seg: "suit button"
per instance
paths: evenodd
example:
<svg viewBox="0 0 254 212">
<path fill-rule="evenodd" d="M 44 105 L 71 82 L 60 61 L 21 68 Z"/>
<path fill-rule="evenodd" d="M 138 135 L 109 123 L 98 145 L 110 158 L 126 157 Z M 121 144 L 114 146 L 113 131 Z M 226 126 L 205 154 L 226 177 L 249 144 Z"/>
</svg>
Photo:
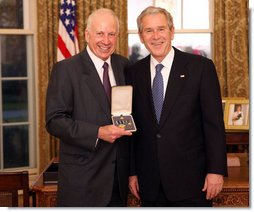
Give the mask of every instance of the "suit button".
<svg viewBox="0 0 254 212">
<path fill-rule="evenodd" d="M 156 138 L 160 139 L 162 137 L 161 134 L 156 134 Z"/>
</svg>

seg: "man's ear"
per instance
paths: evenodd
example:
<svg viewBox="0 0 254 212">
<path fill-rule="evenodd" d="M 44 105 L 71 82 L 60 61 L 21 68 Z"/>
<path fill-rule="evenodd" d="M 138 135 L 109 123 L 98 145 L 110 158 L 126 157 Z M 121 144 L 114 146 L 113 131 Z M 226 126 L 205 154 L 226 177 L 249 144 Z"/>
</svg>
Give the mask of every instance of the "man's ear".
<svg viewBox="0 0 254 212">
<path fill-rule="evenodd" d="M 144 44 L 143 37 L 142 38 L 142 33 L 139 32 L 138 34 L 140 39 L 141 43 Z"/>
<path fill-rule="evenodd" d="M 88 30 L 85 30 L 85 39 L 88 44 L 89 42 L 89 38 L 90 36 Z"/>
<path fill-rule="evenodd" d="M 173 40 L 174 39 L 175 29 L 173 26 L 170 30 L 171 36 L 171 40 Z"/>
</svg>

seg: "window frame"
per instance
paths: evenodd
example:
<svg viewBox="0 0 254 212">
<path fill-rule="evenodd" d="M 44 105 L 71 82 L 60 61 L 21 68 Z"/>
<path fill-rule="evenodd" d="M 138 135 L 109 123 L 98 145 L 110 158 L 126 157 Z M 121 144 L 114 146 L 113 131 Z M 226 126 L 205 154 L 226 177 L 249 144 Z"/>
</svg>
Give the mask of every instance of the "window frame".
<svg viewBox="0 0 254 212">
<path fill-rule="evenodd" d="M 208 0 L 209 2 L 209 28 L 207 29 L 183 29 L 183 5 L 181 8 L 181 29 L 175 29 L 175 34 L 182 34 L 199 33 L 210 33 L 211 37 L 210 43 L 211 49 L 211 56 L 212 60 L 214 57 L 214 53 L 212 43 L 213 43 L 214 35 L 213 37 L 214 28 L 214 24 L 213 20 L 214 14 L 214 0 Z M 136 29 L 128 29 L 128 37 L 132 34 L 136 35 L 138 34 L 138 30 Z M 153 5 L 155 5 L 156 0 L 153 0 Z M 183 2 L 183 0 L 178 0 L 181 1 Z"/>
<path fill-rule="evenodd" d="M 3 123 L 2 118 L 2 111 L 3 113 L 2 103 L 0 105 L 0 135 L 3 135 L 3 126 L 15 126 L 24 125 L 28 127 L 29 159 L 29 167 L 4 168 L 3 145 L 3 136 L 0 137 L 0 151 L 1 155 L 0 162 L 0 171 L 19 170 L 26 170 L 30 173 L 38 173 L 38 163 L 39 159 L 38 148 L 38 126 L 37 119 L 38 103 L 37 99 L 38 93 L 37 72 L 38 74 L 37 55 L 36 47 L 37 41 L 37 12 L 37 5 L 36 1 L 30 0 L 23 0 L 23 29 L 12 29 L 0 28 L 0 36 L 5 35 L 22 35 L 26 36 L 27 60 L 27 76 L 23 77 L 0 77 L 0 87 L 1 91 L 0 96 L 1 103 L 2 101 L 2 81 L 11 80 L 27 80 L 28 114 L 28 122 L 21 122 Z"/>
</svg>

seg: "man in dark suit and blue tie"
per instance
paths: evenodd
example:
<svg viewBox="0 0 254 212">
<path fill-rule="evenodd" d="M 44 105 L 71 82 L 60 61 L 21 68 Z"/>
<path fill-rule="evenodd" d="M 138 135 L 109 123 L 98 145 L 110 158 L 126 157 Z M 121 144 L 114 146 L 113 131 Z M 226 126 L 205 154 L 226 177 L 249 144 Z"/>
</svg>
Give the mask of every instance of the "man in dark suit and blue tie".
<svg viewBox="0 0 254 212">
<path fill-rule="evenodd" d="M 69 206 L 73 207 L 90 206 L 126 206 L 127 202 L 129 167 L 129 143 L 127 139 L 132 133 L 120 128 L 112 125 L 110 105 L 111 92 L 111 86 L 118 85 L 124 85 L 125 81 L 124 76 L 124 71 L 128 64 L 128 60 L 120 55 L 114 53 L 116 46 L 119 29 L 119 24 L 118 19 L 112 10 L 102 8 L 94 12 L 89 16 L 85 33 L 85 37 L 88 45 L 84 51 L 70 58 L 57 63 L 53 68 L 51 78 L 48 86 L 46 110 L 46 126 L 49 133 L 60 138 L 60 148 L 57 202 L 59 206 Z"/>
<path fill-rule="evenodd" d="M 158 206 L 165 207 L 212 207 L 212 199 L 222 190 L 223 182 L 223 176 L 227 175 L 226 145 L 220 88 L 214 65 L 211 60 L 204 57 L 182 52 L 171 45 L 174 35 L 173 19 L 168 11 L 158 7 L 147 7 L 140 15 L 137 20 L 140 39 L 151 54 L 134 64 L 127 73 L 127 81 L 133 85 L 133 115 L 137 128 L 132 145 L 131 164 L 131 175 L 129 179 L 129 187 L 132 193 L 141 200 L 142 207 L 154 207 Z"/>
</svg>

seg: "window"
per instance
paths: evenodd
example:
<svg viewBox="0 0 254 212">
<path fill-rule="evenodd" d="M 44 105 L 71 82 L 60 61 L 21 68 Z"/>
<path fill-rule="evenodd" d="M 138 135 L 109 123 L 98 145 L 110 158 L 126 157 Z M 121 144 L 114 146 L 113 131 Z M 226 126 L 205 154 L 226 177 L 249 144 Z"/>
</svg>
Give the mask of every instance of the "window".
<svg viewBox="0 0 254 212">
<path fill-rule="evenodd" d="M 211 42 L 212 36 L 212 27 L 211 22 L 212 18 L 211 14 L 212 8 L 212 0 L 144 0 L 128 0 L 128 28 L 129 56 L 131 61 L 136 60 L 138 54 L 142 55 L 138 59 L 139 59 L 147 55 L 148 53 L 144 46 L 140 41 L 138 35 L 136 19 L 143 9 L 147 7 L 152 5 L 162 7 L 166 9 L 170 12 L 173 17 L 175 29 L 175 36 L 172 45 L 184 51 L 189 52 L 195 54 L 199 54 L 211 58 L 212 56 Z"/>
<path fill-rule="evenodd" d="M 36 20 L 34 12 L 35 11 L 35 1 L 31 0 L 1 0 L 0 3 L 0 170 L 13 169 L 30 169 L 36 167 L 36 150 L 35 127 L 35 110 L 34 75 L 34 54 L 35 32 L 35 28 L 32 20 Z"/>
</svg>

